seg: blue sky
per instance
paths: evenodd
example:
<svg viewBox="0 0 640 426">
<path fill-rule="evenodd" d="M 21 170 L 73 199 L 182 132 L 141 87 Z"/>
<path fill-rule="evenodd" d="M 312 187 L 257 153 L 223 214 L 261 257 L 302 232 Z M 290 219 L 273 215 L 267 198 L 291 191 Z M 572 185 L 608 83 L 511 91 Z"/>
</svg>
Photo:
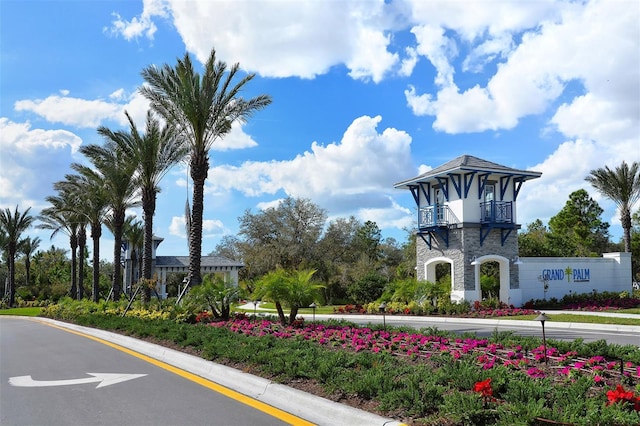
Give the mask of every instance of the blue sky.
<svg viewBox="0 0 640 426">
<path fill-rule="evenodd" d="M 214 47 L 219 59 L 258 75 L 247 87 L 245 95 L 270 94 L 274 102 L 243 126 L 238 126 L 210 152 L 210 169 L 205 191 L 203 254 L 211 252 L 224 234 L 236 234 L 239 218 L 247 208 L 256 213 L 288 196 L 307 198 L 328 211 L 329 219 L 352 216 L 377 222 L 385 236 L 405 241 L 405 230 L 416 222 L 415 205 L 411 195 L 392 186 L 465 153 L 511 167 L 542 172 L 542 178 L 526 183 L 518 199 L 517 222 L 525 225 L 538 218 L 545 222 L 562 208 L 570 193 L 583 187 L 601 204 L 615 240 L 622 235 L 614 205 L 594 192 L 583 179 L 592 169 L 640 160 L 640 3 L 636 1 L 425 1 L 421 0 L 235 1 L 59 1 L 0 0 L 0 208 L 31 208 L 34 215 L 47 206 L 44 197 L 54 194 L 52 183 L 63 179 L 71 163 L 85 161 L 78 152 L 80 145 L 103 142 L 95 130 L 100 124 L 114 129 L 126 128 L 124 111 L 131 113 L 142 131 L 148 104 L 136 91 L 143 82 L 139 72 L 148 65 L 173 64 L 187 52 L 202 63 Z M 160 255 L 188 253 L 183 219 L 185 199 L 192 194 L 184 165 L 178 165 L 163 180 L 154 221 L 155 234 L 166 239 L 158 249 Z M 67 248 L 66 237 L 51 239 L 49 231 L 31 229 L 28 235 L 41 237 L 43 250 L 51 244 Z M 108 259 L 114 241 L 105 228 L 101 256 Z"/>
</svg>

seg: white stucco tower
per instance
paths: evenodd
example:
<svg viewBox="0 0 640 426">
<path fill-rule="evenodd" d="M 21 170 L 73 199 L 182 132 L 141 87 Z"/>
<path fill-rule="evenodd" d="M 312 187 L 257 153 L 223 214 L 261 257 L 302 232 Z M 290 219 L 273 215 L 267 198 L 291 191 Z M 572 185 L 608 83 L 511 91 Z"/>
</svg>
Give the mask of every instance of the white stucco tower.
<svg viewBox="0 0 640 426">
<path fill-rule="evenodd" d="M 417 279 L 435 282 L 436 264 L 450 263 L 452 283 L 451 299 L 456 301 L 463 300 L 473 301 L 481 299 L 480 280 L 480 265 L 487 261 L 496 261 L 500 268 L 500 301 L 520 307 L 522 297 L 519 286 L 517 229 L 521 228 L 516 219 L 516 200 L 525 181 L 542 176 L 540 172 L 514 169 L 468 155 L 463 155 L 421 175 L 396 184 L 395 188 L 410 190 L 418 207 L 417 246 Z"/>
</svg>

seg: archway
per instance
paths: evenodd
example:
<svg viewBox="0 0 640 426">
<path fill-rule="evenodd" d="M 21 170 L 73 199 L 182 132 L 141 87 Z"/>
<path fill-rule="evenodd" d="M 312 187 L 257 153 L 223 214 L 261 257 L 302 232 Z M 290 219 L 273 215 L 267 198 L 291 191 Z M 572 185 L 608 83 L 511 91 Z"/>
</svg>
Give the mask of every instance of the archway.
<svg viewBox="0 0 640 426">
<path fill-rule="evenodd" d="M 482 296 L 480 277 L 481 279 L 481 266 L 483 263 L 493 261 L 498 263 L 499 267 L 499 299 L 501 303 L 510 304 L 510 298 L 509 294 L 510 286 L 510 268 L 509 259 L 498 255 L 486 255 L 476 259 L 474 267 L 474 271 L 475 289 L 478 295 Z"/>
<path fill-rule="evenodd" d="M 455 286 L 455 275 L 453 272 L 453 263 L 452 259 L 444 257 L 438 257 L 429 260 L 425 265 L 425 275 L 426 281 L 433 283 L 437 283 L 448 275 L 451 281 L 450 288 L 452 296 L 456 293 L 454 292 Z"/>
</svg>

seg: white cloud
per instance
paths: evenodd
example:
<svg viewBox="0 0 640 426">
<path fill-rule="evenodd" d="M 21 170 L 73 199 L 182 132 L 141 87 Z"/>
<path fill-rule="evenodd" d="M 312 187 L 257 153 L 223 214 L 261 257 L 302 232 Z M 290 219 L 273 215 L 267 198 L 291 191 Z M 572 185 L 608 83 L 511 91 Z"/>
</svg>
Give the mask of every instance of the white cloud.
<svg viewBox="0 0 640 426">
<path fill-rule="evenodd" d="M 563 4 L 538 2 L 518 3 L 497 3 L 490 16 L 486 4 L 480 7 L 464 2 L 448 2 L 443 11 L 428 19 L 430 23 L 414 27 L 419 53 L 429 59 L 438 72 L 435 81 L 442 88 L 436 93 L 419 94 L 412 86 L 405 93 L 408 104 L 416 115 L 431 115 L 436 117 L 433 128 L 450 133 L 472 132 L 513 128 L 523 116 L 543 113 L 561 96 L 568 82 L 580 82 L 587 92 L 584 96 L 563 104 L 553 122 L 562 131 L 570 132 L 567 136 L 578 135 L 570 121 L 591 105 L 595 109 L 610 108 L 605 117 L 600 117 L 596 127 L 609 120 L 615 121 L 604 126 L 617 133 L 637 132 L 640 107 L 637 101 L 640 63 L 640 6 L 634 2 L 613 2 L 594 1 L 586 3 Z M 463 63 L 463 68 L 479 61 L 481 65 L 492 59 L 495 63 L 507 53 L 506 62 L 497 63 L 497 70 L 484 87 L 477 85 L 461 92 L 453 79 L 451 38 L 444 36 L 444 28 L 452 28 L 471 45 L 470 53 Z M 427 2 L 415 2 L 414 8 L 425 16 L 435 8 Z M 523 41 L 513 50 L 510 39 L 520 33 Z M 463 5 L 467 10 L 459 15 L 452 12 Z M 525 17 L 527 11 L 532 11 L 533 20 Z M 605 129 L 606 136 L 613 136 Z"/>
<path fill-rule="evenodd" d="M 184 216 L 173 216 L 170 223 L 169 228 L 169 234 L 175 236 L 186 238 L 186 232 L 185 228 L 186 222 Z"/>
<path fill-rule="evenodd" d="M 243 132 L 242 125 L 237 122 L 233 123 L 231 132 L 221 139 L 219 139 L 212 145 L 212 150 L 217 151 L 224 151 L 236 149 L 242 149 L 254 147 L 258 145 L 250 136 Z"/>
<path fill-rule="evenodd" d="M 536 219 L 540 219 L 546 223 L 550 217 L 556 214 L 563 208 L 571 193 L 579 189 L 585 189 L 600 205 L 605 211 L 602 218 L 608 221 L 607 215 L 616 218 L 615 207 L 611 201 L 600 196 L 584 179 L 589 175 L 590 171 L 604 166 L 615 167 L 619 166 L 623 160 L 630 161 L 640 161 L 640 151 L 635 140 L 635 151 L 632 145 L 623 144 L 621 149 L 611 149 L 608 145 L 588 140 L 579 139 L 564 142 L 540 164 L 530 166 L 532 170 L 542 172 L 542 177 L 525 183 L 518 199 L 518 221 L 524 225 L 531 223 Z M 615 224 L 620 222 L 616 219 L 610 222 Z"/>
<path fill-rule="evenodd" d="M 332 213 L 355 212 L 361 209 L 394 209 L 389 197 L 393 183 L 406 178 L 407 170 L 413 170 L 410 152 L 411 137 L 405 132 L 390 128 L 378 133 L 377 126 L 382 118 L 364 116 L 354 120 L 345 132 L 341 141 L 324 146 L 314 142 L 310 150 L 290 160 L 265 162 L 247 162 L 238 167 L 221 166 L 210 169 L 207 191 L 236 190 L 250 196 L 274 194 L 281 190 L 289 196 L 312 199 L 322 207 L 330 209 Z"/>
<path fill-rule="evenodd" d="M 219 58 L 229 63 L 239 62 L 244 69 L 270 77 L 291 77 L 312 78 L 327 71 L 335 65 L 346 64 L 353 78 L 379 82 L 394 66 L 398 60 L 397 54 L 389 51 L 389 16 L 395 8 L 380 0 L 364 2 L 356 1 L 330 2 L 295 2 L 275 0 L 245 1 L 186 2 L 181 0 L 158 0 L 153 2 L 145 1 L 141 15 L 127 21 L 118 15 L 109 31 L 130 40 L 143 36 L 152 39 L 157 28 L 153 22 L 153 16 L 171 17 L 187 48 L 203 63 L 209 55 L 211 46 L 215 46 Z"/>
<path fill-rule="evenodd" d="M 54 123 L 61 123 L 67 125 L 72 125 L 78 127 L 97 127 L 105 120 L 122 121 L 124 108 L 119 104 L 98 100 L 88 100 L 63 96 L 52 95 L 44 99 L 28 100 L 20 100 L 16 102 L 14 106 L 16 111 L 25 111 L 32 112 L 44 118 L 48 121 Z"/>
<path fill-rule="evenodd" d="M 230 231 L 224 226 L 222 221 L 215 219 L 209 219 L 203 218 L 203 237 L 205 238 L 222 236 Z M 186 224 L 184 216 L 173 216 L 169 228 L 169 234 L 175 236 L 187 239 L 185 224 Z"/>
<path fill-rule="evenodd" d="M 123 19 L 118 13 L 113 13 L 114 19 L 110 28 L 105 28 L 104 31 L 109 34 L 120 35 L 126 40 L 130 41 L 142 37 L 152 40 L 157 30 L 156 26 L 152 20 L 153 16 L 168 17 L 167 5 L 165 0 L 143 0 L 143 11 L 140 17 L 134 17 L 130 20 Z"/>
<path fill-rule="evenodd" d="M 54 130 L 32 129 L 30 123 L 17 123 L 1 116 L 0 121 L 0 197 L 3 203 L 12 204 L 30 205 L 36 207 L 43 202 L 35 202 L 31 197 L 41 200 L 51 191 L 51 183 L 62 179 L 83 141 L 76 135 L 66 130 Z"/>
</svg>

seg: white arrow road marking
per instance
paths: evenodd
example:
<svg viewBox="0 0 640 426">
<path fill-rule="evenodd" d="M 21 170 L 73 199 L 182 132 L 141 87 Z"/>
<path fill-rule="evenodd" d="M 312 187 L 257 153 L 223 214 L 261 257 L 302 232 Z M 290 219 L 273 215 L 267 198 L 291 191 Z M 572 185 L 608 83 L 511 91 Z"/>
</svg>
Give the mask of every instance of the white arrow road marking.
<svg viewBox="0 0 640 426">
<path fill-rule="evenodd" d="M 21 387 L 43 387 L 60 386 L 93 383 L 99 383 L 96 388 L 99 388 L 130 380 L 145 376 L 148 374 L 135 374 L 91 373 L 86 373 L 94 377 L 87 378 L 63 380 L 43 381 L 34 380 L 30 375 L 24 376 L 11 377 L 9 380 L 10 385 Z"/>
</svg>

